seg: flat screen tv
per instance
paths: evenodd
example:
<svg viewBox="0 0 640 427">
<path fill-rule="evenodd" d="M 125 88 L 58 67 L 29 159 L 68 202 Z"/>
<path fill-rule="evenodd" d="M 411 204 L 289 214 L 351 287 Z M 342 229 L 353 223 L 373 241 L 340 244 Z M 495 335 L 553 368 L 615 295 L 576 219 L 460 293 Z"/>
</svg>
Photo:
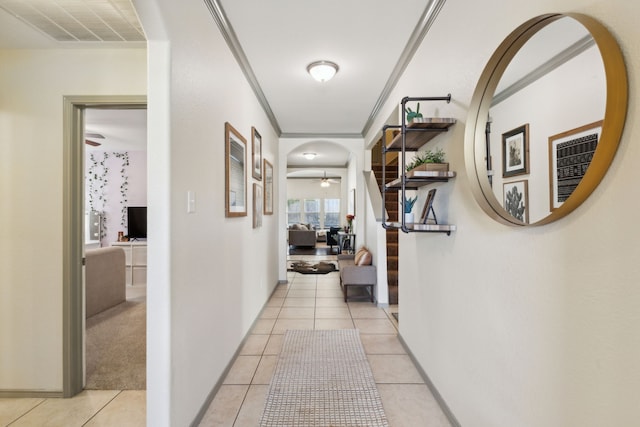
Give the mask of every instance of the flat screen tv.
<svg viewBox="0 0 640 427">
<path fill-rule="evenodd" d="M 133 207 L 129 206 L 127 209 L 128 233 L 127 236 L 131 239 L 147 239 L 147 207 Z"/>
</svg>

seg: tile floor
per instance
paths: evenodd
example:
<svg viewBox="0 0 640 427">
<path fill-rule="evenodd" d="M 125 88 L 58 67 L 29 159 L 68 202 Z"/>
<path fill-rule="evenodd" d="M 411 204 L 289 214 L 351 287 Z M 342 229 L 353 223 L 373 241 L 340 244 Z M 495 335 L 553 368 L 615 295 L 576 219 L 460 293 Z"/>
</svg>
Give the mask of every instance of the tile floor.
<svg viewBox="0 0 640 427">
<path fill-rule="evenodd" d="M 245 344 L 200 424 L 207 427 L 216 426 L 254 427 L 258 425 L 269 383 L 286 329 L 327 329 L 356 328 L 360 330 L 362 342 L 374 375 L 388 420 L 391 427 L 415 426 L 451 426 L 397 338 L 397 325 L 388 310 L 380 309 L 368 301 L 344 303 L 339 284 L 338 273 L 323 275 L 304 275 L 289 272 L 288 285 L 279 285 L 259 317 Z M 71 399 L 0 399 L 0 426 L 49 426 L 136 427 L 145 425 L 146 391 L 94 391 L 83 392 Z M 289 258 L 313 261 L 332 257 L 317 257 L 302 256 Z"/>
<path fill-rule="evenodd" d="M 78 426 L 97 427 L 144 427 L 146 423 L 146 390 L 86 390 L 70 399 L 52 398 L 20 398 L 16 399 L 0 398 L 0 426 L 23 427 L 74 427 Z M 127 300 L 138 300 L 146 298 L 146 285 L 127 286 Z"/>
<path fill-rule="evenodd" d="M 345 304 L 339 284 L 338 272 L 325 275 L 305 275 L 289 272 L 287 285 L 279 285 L 258 319 L 245 344 L 200 424 L 207 427 L 219 426 L 254 427 L 258 425 L 269 384 L 286 329 L 332 329 L 355 328 L 360 329 L 361 339 L 376 381 L 390 426 L 395 427 L 412 426 L 451 426 L 397 338 L 396 323 L 388 310 L 384 310 L 367 301 L 350 301 Z M 301 256 L 289 258 L 315 261 L 332 257 L 316 257 Z"/>
</svg>

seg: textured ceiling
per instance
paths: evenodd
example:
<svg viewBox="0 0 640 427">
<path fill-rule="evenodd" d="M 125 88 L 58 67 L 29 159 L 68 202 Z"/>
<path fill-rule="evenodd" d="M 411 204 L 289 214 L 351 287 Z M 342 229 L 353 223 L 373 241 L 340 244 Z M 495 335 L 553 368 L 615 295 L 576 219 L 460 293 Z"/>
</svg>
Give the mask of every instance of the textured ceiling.
<svg viewBox="0 0 640 427">
<path fill-rule="evenodd" d="M 56 41 L 63 42 L 133 42 L 144 41 L 145 37 L 134 8 L 130 0 L 0 0 L 0 8 Z"/>
</svg>

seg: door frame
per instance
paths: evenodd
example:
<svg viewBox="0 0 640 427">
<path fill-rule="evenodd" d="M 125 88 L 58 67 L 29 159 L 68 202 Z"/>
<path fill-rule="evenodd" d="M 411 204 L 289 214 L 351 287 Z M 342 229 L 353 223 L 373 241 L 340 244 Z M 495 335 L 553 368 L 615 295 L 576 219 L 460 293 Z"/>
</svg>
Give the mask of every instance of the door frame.
<svg viewBox="0 0 640 427">
<path fill-rule="evenodd" d="M 85 381 L 84 374 L 85 367 L 84 360 L 84 331 L 85 325 L 84 312 L 83 269 L 84 246 L 83 235 L 84 213 L 84 112 L 86 108 L 125 109 L 147 109 L 147 97 L 143 95 L 85 95 L 83 96 L 63 96 L 63 103 L 63 272 L 63 397 L 71 397 L 83 391 Z"/>
</svg>

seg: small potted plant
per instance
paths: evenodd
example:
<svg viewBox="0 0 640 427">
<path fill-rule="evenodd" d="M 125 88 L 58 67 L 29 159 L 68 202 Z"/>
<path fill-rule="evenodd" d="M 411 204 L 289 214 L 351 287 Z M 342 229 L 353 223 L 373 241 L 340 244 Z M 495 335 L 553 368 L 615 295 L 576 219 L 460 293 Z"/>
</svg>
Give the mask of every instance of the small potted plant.
<svg viewBox="0 0 640 427">
<path fill-rule="evenodd" d="M 415 198 L 405 198 L 403 205 L 404 205 L 405 224 L 410 224 L 414 223 L 414 215 L 412 211 L 414 205 L 417 200 L 417 196 L 413 197 Z"/>
<path fill-rule="evenodd" d="M 413 160 L 407 164 L 406 169 L 407 172 L 414 171 L 432 171 L 447 172 L 449 169 L 449 164 L 445 160 L 445 152 L 440 148 L 434 151 L 428 150 L 421 152 L 417 152 Z"/>
</svg>

